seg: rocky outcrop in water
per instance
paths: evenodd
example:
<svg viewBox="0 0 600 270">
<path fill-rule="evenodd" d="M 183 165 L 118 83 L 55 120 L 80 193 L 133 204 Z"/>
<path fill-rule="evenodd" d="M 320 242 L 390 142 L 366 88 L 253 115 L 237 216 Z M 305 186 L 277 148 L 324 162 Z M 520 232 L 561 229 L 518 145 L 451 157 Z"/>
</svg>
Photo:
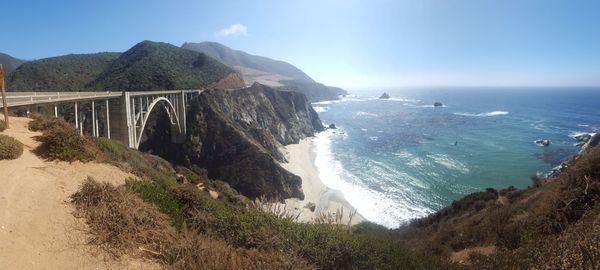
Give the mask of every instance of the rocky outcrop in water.
<svg viewBox="0 0 600 270">
<path fill-rule="evenodd" d="M 302 139 L 323 130 L 323 126 L 318 116 L 304 95 L 296 92 L 278 91 L 263 85 L 255 84 L 250 87 L 237 90 L 211 90 L 203 92 L 193 103 L 188 120 L 188 138 L 182 149 L 182 162 L 186 165 L 197 165 L 206 169 L 210 178 L 224 180 L 241 193 L 252 198 L 264 195 L 270 198 L 284 199 L 292 197 L 303 198 L 304 196 L 301 190 L 301 179 L 281 167 L 278 163 L 285 160 L 284 155 L 277 150 L 279 146 L 298 142 Z"/>
</svg>

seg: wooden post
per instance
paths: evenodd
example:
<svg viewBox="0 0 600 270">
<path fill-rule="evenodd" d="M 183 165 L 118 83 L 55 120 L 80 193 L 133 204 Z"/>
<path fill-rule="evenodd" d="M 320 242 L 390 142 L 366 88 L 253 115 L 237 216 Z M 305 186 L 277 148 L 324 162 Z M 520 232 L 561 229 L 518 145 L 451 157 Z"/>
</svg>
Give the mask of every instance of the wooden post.
<svg viewBox="0 0 600 270">
<path fill-rule="evenodd" d="M 4 71 L 3 66 L 4 65 L 0 64 L 0 86 L 2 93 L 2 97 L 3 109 L 6 126 L 8 128 L 9 126 L 8 109 L 6 93 L 4 81 Z"/>
</svg>

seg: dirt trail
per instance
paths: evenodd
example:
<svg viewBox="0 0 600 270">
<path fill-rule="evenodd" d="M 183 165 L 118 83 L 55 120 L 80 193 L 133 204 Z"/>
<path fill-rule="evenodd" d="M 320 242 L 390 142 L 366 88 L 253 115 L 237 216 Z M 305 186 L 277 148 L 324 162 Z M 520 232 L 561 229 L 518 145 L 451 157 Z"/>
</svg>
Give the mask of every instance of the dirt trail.
<svg viewBox="0 0 600 270">
<path fill-rule="evenodd" d="M 69 197 L 88 176 L 93 176 L 96 180 L 109 182 L 115 184 L 123 184 L 125 179 L 132 176 L 111 165 L 95 163 L 85 163 L 48 162 L 42 160 L 30 152 L 39 144 L 32 138 L 40 134 L 27 130 L 28 119 L 11 117 L 11 128 L 1 133 L 15 138 L 23 143 L 25 147 L 23 155 L 17 160 L 0 160 L 0 269 L 157 269 L 157 265 L 147 261 L 127 258 L 116 261 L 107 257 L 104 253 L 86 244 L 85 223 L 71 215 L 74 209 L 69 202 Z"/>
</svg>

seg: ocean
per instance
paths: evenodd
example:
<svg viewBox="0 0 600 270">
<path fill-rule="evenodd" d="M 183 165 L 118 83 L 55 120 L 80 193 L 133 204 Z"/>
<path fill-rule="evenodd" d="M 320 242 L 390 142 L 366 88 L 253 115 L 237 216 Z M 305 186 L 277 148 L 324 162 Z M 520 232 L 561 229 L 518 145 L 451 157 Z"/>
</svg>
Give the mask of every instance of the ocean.
<svg viewBox="0 0 600 270">
<path fill-rule="evenodd" d="M 531 184 L 530 176 L 549 172 L 552 168 L 579 151 L 574 136 L 585 133 L 591 133 L 600 128 L 600 89 L 582 88 L 440 88 L 405 90 L 385 90 L 393 97 L 388 100 L 377 99 L 384 91 L 359 91 L 340 100 L 312 103 L 325 125 L 335 124 L 338 128 L 328 130 L 317 135 L 313 146 L 316 167 L 324 184 L 343 193 L 345 197 L 367 220 L 393 228 L 412 219 L 422 217 L 441 209 L 467 194 L 489 188 L 501 189 L 510 186 L 522 188 Z M 548 139 L 552 143 L 546 147 L 533 143 L 538 139 Z M 433 107 L 435 101 L 443 102 L 444 107 Z"/>
</svg>

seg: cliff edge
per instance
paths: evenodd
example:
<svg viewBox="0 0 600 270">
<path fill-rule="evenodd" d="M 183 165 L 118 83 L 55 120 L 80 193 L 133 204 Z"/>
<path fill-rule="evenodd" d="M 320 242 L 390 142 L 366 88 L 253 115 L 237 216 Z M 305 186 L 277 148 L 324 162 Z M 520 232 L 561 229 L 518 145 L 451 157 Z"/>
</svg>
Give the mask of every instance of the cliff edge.
<svg viewBox="0 0 600 270">
<path fill-rule="evenodd" d="M 304 94 L 288 91 L 281 91 L 256 83 L 250 87 L 236 90 L 211 90 L 203 92 L 193 103 L 188 121 L 188 138 L 182 150 L 184 163 L 189 166 L 196 165 L 207 169 L 209 178 L 222 179 L 243 194 L 252 198 L 263 196 L 270 198 L 283 199 L 292 197 L 303 198 L 300 178 L 281 167 L 278 163 L 285 160 L 284 155 L 277 149 L 282 145 L 298 143 L 300 139 L 311 136 L 323 129 L 323 125 Z"/>
</svg>

